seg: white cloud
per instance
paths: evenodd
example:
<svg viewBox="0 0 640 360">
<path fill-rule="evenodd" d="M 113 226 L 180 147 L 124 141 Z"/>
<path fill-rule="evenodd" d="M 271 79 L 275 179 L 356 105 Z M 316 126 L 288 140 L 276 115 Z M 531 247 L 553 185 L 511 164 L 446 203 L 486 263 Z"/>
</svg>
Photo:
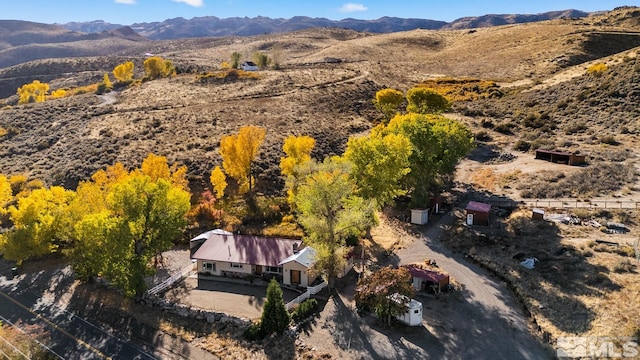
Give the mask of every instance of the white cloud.
<svg viewBox="0 0 640 360">
<path fill-rule="evenodd" d="M 347 13 L 358 12 L 367 11 L 368 9 L 364 4 L 348 3 L 346 3 L 338 10 L 343 13 Z"/>
<path fill-rule="evenodd" d="M 136 0 L 115 0 L 115 3 L 131 5 L 136 4 Z"/>
<path fill-rule="evenodd" d="M 200 7 L 204 6 L 204 0 L 173 0 L 174 2 L 183 3 L 195 7 Z"/>
</svg>

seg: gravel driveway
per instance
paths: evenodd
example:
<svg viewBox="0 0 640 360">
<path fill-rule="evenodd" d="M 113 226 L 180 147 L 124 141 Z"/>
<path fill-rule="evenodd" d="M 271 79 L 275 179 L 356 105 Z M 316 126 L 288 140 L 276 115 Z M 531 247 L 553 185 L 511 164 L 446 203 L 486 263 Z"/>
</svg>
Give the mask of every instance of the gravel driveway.
<svg viewBox="0 0 640 360">
<path fill-rule="evenodd" d="M 301 334 L 301 339 L 310 346 L 341 359 L 489 359 L 548 359 L 554 357 L 552 349 L 540 343 L 528 330 L 528 322 L 505 285 L 493 279 L 486 271 L 465 261 L 461 256 L 453 254 L 438 241 L 444 227 L 456 220 L 455 216 L 449 213 L 423 228 L 423 232 L 409 241 L 407 247 L 398 251 L 394 262 L 401 264 L 421 262 L 427 258 L 435 260 L 440 268 L 447 272 L 462 286 L 461 290 L 452 292 L 438 298 L 428 295 L 421 295 L 416 298 L 423 303 L 423 327 L 400 327 L 389 329 L 379 327 L 372 316 L 359 317 L 355 312 L 353 297 L 355 280 L 345 286 L 337 297 L 332 297 L 325 306 L 320 317 L 308 332 Z"/>
</svg>

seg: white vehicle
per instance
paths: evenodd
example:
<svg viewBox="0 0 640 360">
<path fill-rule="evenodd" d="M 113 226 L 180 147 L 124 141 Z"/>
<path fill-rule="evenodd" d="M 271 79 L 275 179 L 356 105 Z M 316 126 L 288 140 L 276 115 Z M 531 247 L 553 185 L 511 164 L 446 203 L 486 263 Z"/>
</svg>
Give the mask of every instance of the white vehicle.
<svg viewBox="0 0 640 360">
<path fill-rule="evenodd" d="M 244 71 L 257 71 L 259 70 L 258 66 L 254 63 L 250 61 L 246 61 L 241 64 L 241 69 Z"/>
</svg>

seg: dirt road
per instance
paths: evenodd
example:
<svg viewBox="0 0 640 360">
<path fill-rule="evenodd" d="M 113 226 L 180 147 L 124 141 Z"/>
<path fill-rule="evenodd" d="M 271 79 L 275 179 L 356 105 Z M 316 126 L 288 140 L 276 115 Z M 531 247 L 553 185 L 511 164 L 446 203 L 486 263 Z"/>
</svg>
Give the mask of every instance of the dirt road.
<svg viewBox="0 0 640 360">
<path fill-rule="evenodd" d="M 422 262 L 426 259 L 435 260 L 439 267 L 451 275 L 462 287 L 462 297 L 455 299 L 455 303 L 446 308 L 425 309 L 425 313 L 436 311 L 447 311 L 450 321 L 440 324 L 425 321 L 425 327 L 441 341 L 447 358 L 485 358 L 540 359 L 549 358 L 550 352 L 532 336 L 528 328 L 528 322 L 512 295 L 504 284 L 494 279 L 485 271 L 477 266 L 466 261 L 462 255 L 452 253 L 438 240 L 444 227 L 458 220 L 450 211 L 438 220 L 438 224 L 430 224 L 403 249 L 399 250 L 397 254 L 400 264 Z M 427 301 L 425 308 L 429 305 Z"/>
<path fill-rule="evenodd" d="M 529 332 L 526 319 L 505 285 L 493 279 L 484 270 L 466 262 L 462 256 L 453 254 L 438 241 L 444 227 L 456 220 L 455 215 L 447 214 L 424 228 L 422 233 L 403 239 L 406 247 L 398 251 L 390 260 L 394 265 L 421 262 L 428 258 L 436 261 L 439 267 L 450 274 L 463 287 L 437 298 L 431 295 L 420 295 L 416 298 L 423 303 L 423 326 L 415 327 L 380 328 L 372 316 L 359 317 L 356 313 L 353 298 L 355 280 L 350 282 L 340 292 L 339 296 L 332 297 L 323 309 L 321 316 L 308 332 L 301 334 L 301 339 L 320 352 L 326 352 L 340 359 L 544 359 L 553 358 L 553 351 L 543 345 Z"/>
</svg>

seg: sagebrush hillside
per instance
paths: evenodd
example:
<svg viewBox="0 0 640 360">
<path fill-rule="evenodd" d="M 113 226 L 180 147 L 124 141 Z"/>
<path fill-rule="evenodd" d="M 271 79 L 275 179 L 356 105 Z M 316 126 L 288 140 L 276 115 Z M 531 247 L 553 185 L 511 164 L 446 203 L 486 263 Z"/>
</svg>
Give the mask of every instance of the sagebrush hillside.
<svg viewBox="0 0 640 360">
<path fill-rule="evenodd" d="M 178 71 L 177 77 L 148 82 L 100 97 L 91 93 L 29 105 L 11 106 L 0 111 L 0 125 L 9 131 L 2 139 L 0 154 L 0 173 L 9 174 L 23 173 L 51 184 L 73 185 L 98 169 L 117 161 L 129 166 L 137 164 L 151 151 L 188 166 L 192 185 L 205 186 L 211 169 L 220 162 L 218 144 L 221 136 L 237 131 L 243 125 L 252 124 L 266 127 L 267 135 L 256 167 L 260 191 L 278 191 L 283 183 L 278 168 L 283 138 L 291 134 L 313 136 L 318 142 L 313 154 L 317 158 L 342 152 L 349 136 L 365 133 L 382 118 L 371 103 L 376 91 L 388 87 L 404 90 L 434 77 L 471 78 L 496 82 L 504 95 L 501 99 L 457 103 L 456 110 L 471 116 L 466 121 L 478 132 L 482 119 L 487 118 L 495 125 L 508 124 L 513 134 L 503 134 L 489 129 L 503 147 L 540 131 L 540 139 L 551 138 L 556 144 L 565 139 L 577 143 L 598 142 L 590 138 L 610 134 L 619 142 L 632 147 L 638 130 L 635 107 L 635 48 L 640 45 L 637 8 L 627 8 L 587 19 L 569 19 L 468 30 L 431 31 L 421 30 L 375 35 L 340 29 L 311 29 L 291 33 L 245 37 L 207 38 L 173 41 L 142 42 L 115 56 L 41 60 L 0 70 L 0 79 L 6 104 L 15 105 L 15 88 L 36 78 L 51 83 L 52 90 L 96 83 L 116 65 L 126 60 L 133 60 L 140 72 L 144 52 L 157 54 L 173 61 Z M 281 50 L 281 69 L 260 71 L 256 79 L 212 82 L 200 81 L 199 74 L 215 70 L 236 51 L 248 59 L 258 50 L 271 55 L 274 48 Z M 607 61 L 609 70 L 597 78 L 586 75 L 589 62 Z M 543 132 L 544 124 L 531 126 L 526 122 L 530 115 L 554 124 L 551 132 Z M 584 122 L 593 135 L 571 130 L 576 122 Z M 554 87 L 548 82 L 554 79 L 561 84 Z"/>
</svg>

